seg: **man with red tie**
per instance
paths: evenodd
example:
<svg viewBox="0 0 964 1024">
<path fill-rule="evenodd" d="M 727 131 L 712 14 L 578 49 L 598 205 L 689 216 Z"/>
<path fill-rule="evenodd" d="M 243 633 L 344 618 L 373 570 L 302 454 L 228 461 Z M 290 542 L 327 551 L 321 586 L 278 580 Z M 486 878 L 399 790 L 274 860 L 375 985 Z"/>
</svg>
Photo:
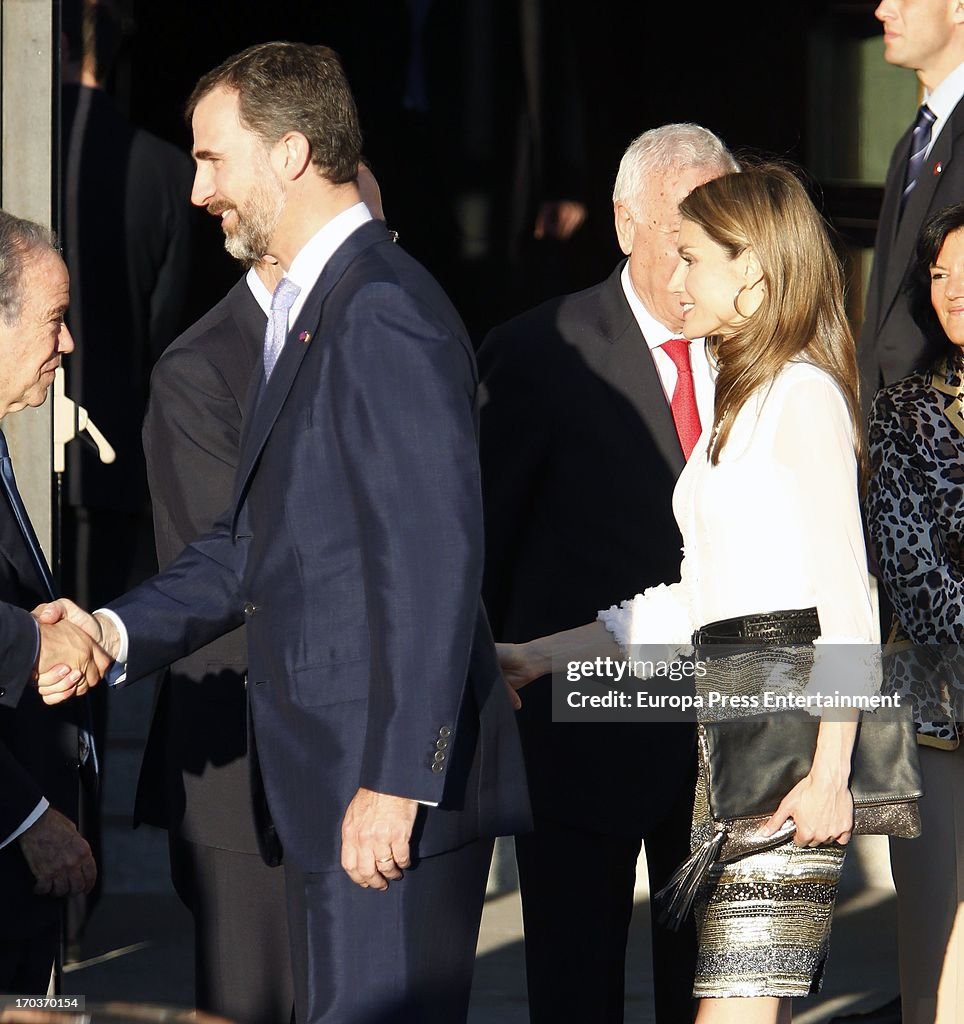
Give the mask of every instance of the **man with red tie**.
<svg viewBox="0 0 964 1024">
<path fill-rule="evenodd" d="M 627 593 L 678 578 L 681 540 L 670 505 L 675 482 L 704 425 L 712 422 L 713 384 L 702 341 L 683 340 L 680 302 L 667 288 L 677 262 L 678 204 L 694 187 L 738 167 L 719 139 L 698 125 L 675 124 L 648 131 L 632 142 L 621 161 L 613 196 L 617 238 L 626 259 L 598 286 L 547 302 L 492 331 L 478 354 L 484 389 L 481 436 L 486 534 L 485 599 L 497 640 L 519 641 L 580 625 Z M 548 677 L 526 687 L 520 718 L 536 826 L 533 834 L 516 839 L 526 938 L 526 960 L 531 1022 L 622 1024 L 625 957 L 638 854 L 645 841 L 651 892 L 660 889 L 688 853 L 695 759 L 694 732 L 688 724 L 552 723 Z M 690 1019 L 696 937 L 690 930 L 675 934 L 653 924 L 653 950 L 657 1022 L 671 1024 Z"/>
</svg>

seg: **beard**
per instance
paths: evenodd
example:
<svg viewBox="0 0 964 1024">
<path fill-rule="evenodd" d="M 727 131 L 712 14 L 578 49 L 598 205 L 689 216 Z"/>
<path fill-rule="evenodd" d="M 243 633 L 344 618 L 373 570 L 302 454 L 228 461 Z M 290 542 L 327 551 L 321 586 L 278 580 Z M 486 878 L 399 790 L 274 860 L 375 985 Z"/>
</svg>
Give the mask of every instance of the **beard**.
<svg viewBox="0 0 964 1024">
<path fill-rule="evenodd" d="M 211 213 L 218 214 L 228 209 L 234 209 L 238 222 L 232 232 L 225 231 L 225 249 L 231 256 L 247 265 L 260 261 L 266 254 L 285 206 L 286 195 L 283 186 L 268 168 L 266 173 L 259 184 L 241 204 L 233 205 L 228 203 L 210 204 L 208 208 Z"/>
</svg>

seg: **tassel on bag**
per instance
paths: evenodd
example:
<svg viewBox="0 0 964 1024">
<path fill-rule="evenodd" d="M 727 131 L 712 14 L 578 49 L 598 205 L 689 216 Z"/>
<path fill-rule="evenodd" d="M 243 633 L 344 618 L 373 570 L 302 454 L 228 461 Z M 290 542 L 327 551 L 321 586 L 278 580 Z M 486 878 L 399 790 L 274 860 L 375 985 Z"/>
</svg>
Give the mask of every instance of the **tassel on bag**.
<svg viewBox="0 0 964 1024">
<path fill-rule="evenodd" d="M 699 889 L 706 878 L 713 863 L 717 860 L 726 838 L 727 833 L 725 825 L 720 825 L 712 837 L 694 851 L 688 859 L 682 863 L 664 888 L 657 893 L 655 898 L 660 907 L 659 922 L 674 931 L 678 929 L 689 914 Z"/>
</svg>

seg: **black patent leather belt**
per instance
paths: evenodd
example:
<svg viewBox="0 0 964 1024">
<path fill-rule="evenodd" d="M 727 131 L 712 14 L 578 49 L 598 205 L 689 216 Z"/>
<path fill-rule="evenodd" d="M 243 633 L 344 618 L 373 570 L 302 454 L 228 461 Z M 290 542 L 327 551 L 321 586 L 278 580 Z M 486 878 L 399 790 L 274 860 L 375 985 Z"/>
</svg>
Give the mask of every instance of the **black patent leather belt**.
<svg viewBox="0 0 964 1024">
<path fill-rule="evenodd" d="M 764 643 L 778 645 L 811 643 L 820 633 L 817 609 L 813 607 L 808 609 L 788 610 L 730 618 L 707 624 L 696 630 L 693 635 L 693 645 L 697 647 L 716 644 Z"/>
</svg>

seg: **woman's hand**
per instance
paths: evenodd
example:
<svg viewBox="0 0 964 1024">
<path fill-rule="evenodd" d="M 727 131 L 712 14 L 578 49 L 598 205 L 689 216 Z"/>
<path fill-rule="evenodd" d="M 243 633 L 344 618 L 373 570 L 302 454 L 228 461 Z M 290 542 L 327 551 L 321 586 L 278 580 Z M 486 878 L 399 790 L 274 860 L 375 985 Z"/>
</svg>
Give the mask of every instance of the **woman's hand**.
<svg viewBox="0 0 964 1024">
<path fill-rule="evenodd" d="M 517 691 L 543 675 L 549 670 L 545 667 L 543 659 L 534 651 L 532 642 L 519 644 L 497 643 L 496 648 L 499 661 L 506 683 L 513 691 Z"/>
<path fill-rule="evenodd" d="M 852 795 L 846 783 L 823 777 L 816 776 L 812 771 L 784 797 L 778 808 L 761 829 L 762 835 L 771 835 L 780 830 L 788 818 L 792 818 L 796 826 L 793 842 L 799 846 L 816 846 L 832 843 L 847 844 L 851 838 L 854 816 Z"/>
<path fill-rule="evenodd" d="M 499 660 L 505 680 L 513 690 L 519 690 L 536 679 L 562 669 L 572 661 L 582 662 L 600 657 L 622 659 L 624 655 L 603 624 L 598 620 L 589 624 L 519 644 L 497 643 L 496 647 Z"/>
</svg>

